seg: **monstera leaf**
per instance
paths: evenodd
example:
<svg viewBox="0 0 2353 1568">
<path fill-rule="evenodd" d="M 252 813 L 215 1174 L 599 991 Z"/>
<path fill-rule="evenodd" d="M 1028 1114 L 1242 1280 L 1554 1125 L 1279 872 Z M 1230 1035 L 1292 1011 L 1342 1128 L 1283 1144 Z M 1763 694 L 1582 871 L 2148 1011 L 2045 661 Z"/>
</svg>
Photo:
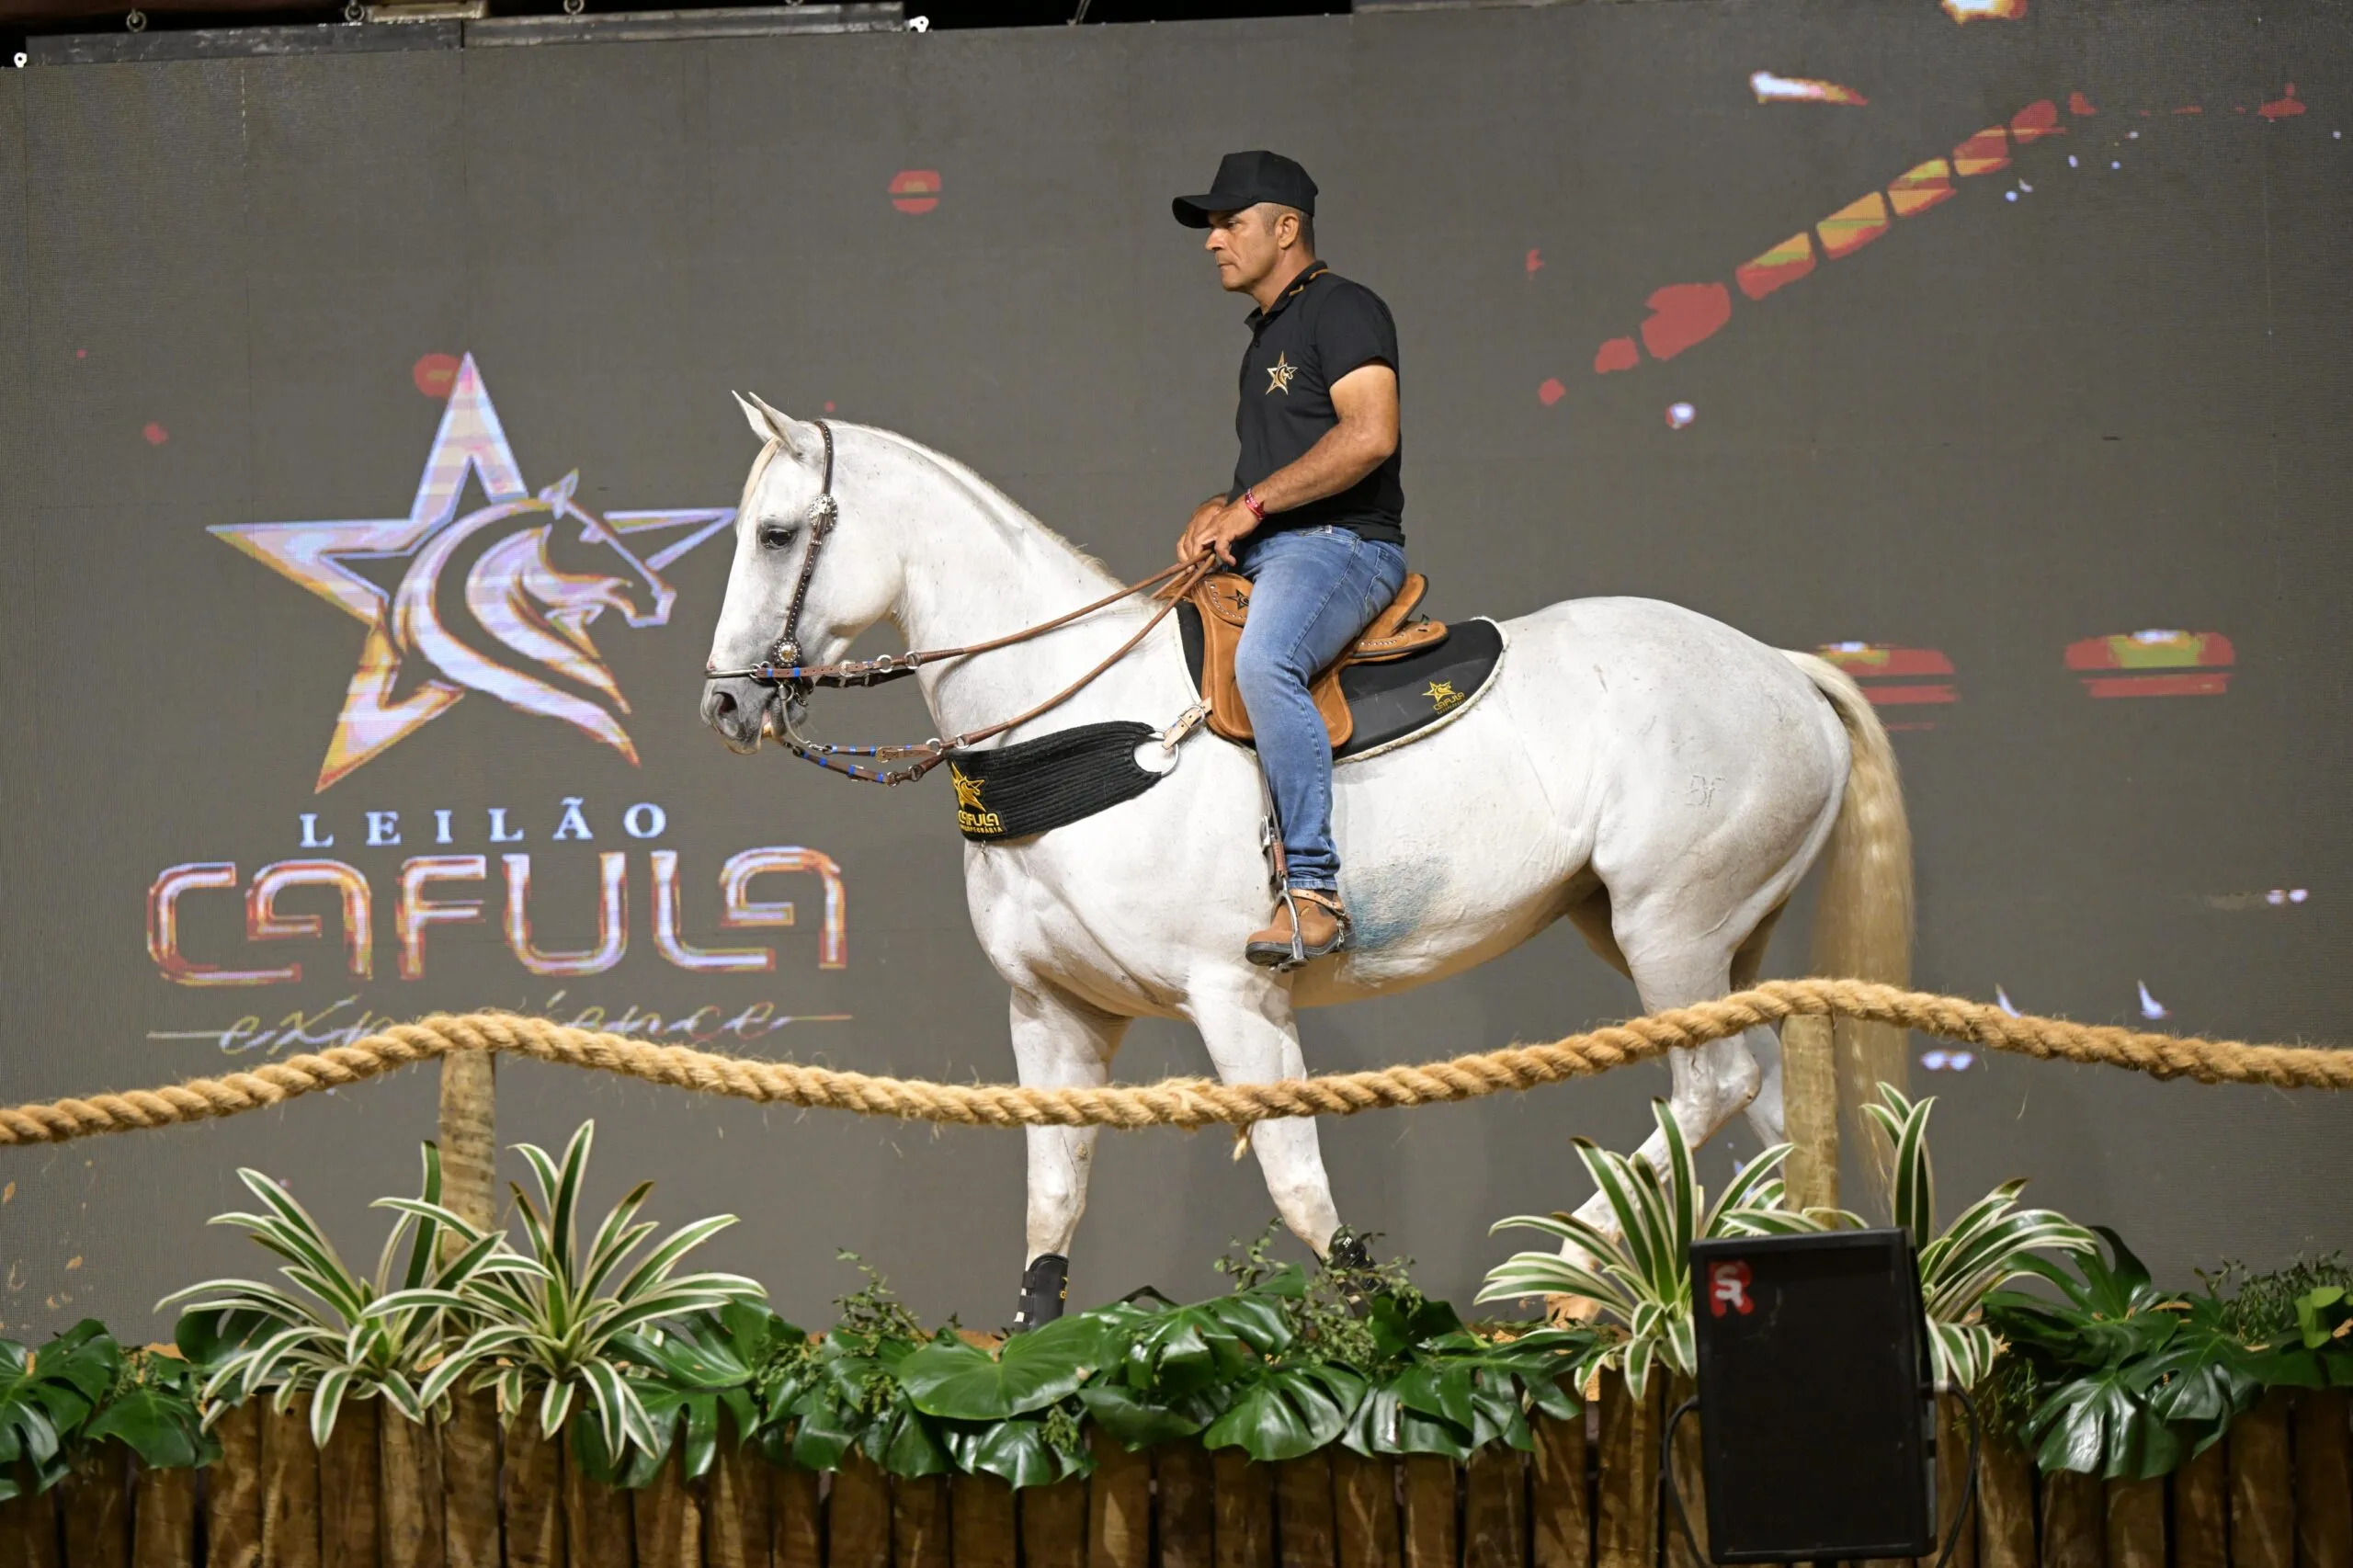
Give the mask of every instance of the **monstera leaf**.
<svg viewBox="0 0 2353 1568">
<path fill-rule="evenodd" d="M 1201 1440 L 1209 1448 L 1240 1446 L 1252 1459 L 1263 1461 L 1299 1458 L 1338 1439 L 1367 1390 L 1364 1378 L 1338 1365 L 1311 1363 L 1275 1370 L 1241 1391 L 1231 1408 L 1207 1429 Z"/>
<path fill-rule="evenodd" d="M 13 1341 L 0 1340 L 0 1501 L 20 1494 L 28 1481 L 32 1491 L 45 1491 L 63 1475 L 68 1463 L 63 1451 L 123 1367 L 120 1348 L 95 1320 L 85 1320 L 33 1353 Z"/>
<path fill-rule="evenodd" d="M 946 1334 L 913 1352 L 898 1366 L 897 1379 L 915 1406 L 928 1415 L 957 1420 L 1002 1420 L 1042 1409 L 1076 1392 L 1099 1366 L 1105 1330 L 1101 1322 L 1082 1315 L 1060 1319 L 1009 1339 L 995 1353 Z"/>
</svg>

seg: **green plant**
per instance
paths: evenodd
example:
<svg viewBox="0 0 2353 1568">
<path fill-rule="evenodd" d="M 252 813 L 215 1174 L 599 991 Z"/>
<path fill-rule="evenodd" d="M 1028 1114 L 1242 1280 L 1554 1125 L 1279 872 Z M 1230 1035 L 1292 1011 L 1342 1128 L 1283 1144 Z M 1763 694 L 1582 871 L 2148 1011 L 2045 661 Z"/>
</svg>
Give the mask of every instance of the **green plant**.
<svg viewBox="0 0 2353 1568">
<path fill-rule="evenodd" d="M 465 1303 L 484 1320 L 427 1378 L 419 1395 L 427 1403 L 494 1357 L 501 1365 L 475 1372 L 475 1386 L 494 1386 L 502 1415 L 512 1422 L 535 1400 L 540 1431 L 555 1437 L 582 1392 L 593 1411 L 602 1454 L 618 1469 L 630 1447 L 659 1459 L 667 1445 L 640 1393 L 641 1367 L 631 1357 L 647 1344 L 644 1332 L 660 1320 L 766 1301 L 763 1288 L 745 1277 L 720 1273 L 676 1274 L 683 1257 L 736 1221 L 732 1214 L 710 1217 L 680 1226 L 631 1267 L 629 1261 L 660 1227 L 636 1219 L 654 1185 L 642 1182 L 626 1193 L 590 1236 L 579 1212 L 595 1125 L 589 1120 L 575 1131 L 560 1162 L 534 1144 L 518 1145 L 537 1188 L 536 1199 L 517 1185 L 513 1191 L 532 1267 L 477 1274 L 464 1288 Z"/>
<path fill-rule="evenodd" d="M 28 1473 L 31 1492 L 45 1491 L 63 1477 L 70 1464 L 69 1447 L 119 1374 L 124 1361 L 119 1346 L 96 1320 L 85 1320 L 34 1353 L 15 1341 L 0 1340 L 0 1502 L 24 1494 Z"/>
<path fill-rule="evenodd" d="M 200 1394 L 203 1375 L 200 1369 L 180 1358 L 143 1348 L 124 1352 L 116 1378 L 78 1435 L 84 1443 L 117 1441 L 131 1449 L 148 1469 L 192 1468 L 210 1463 L 220 1456 L 220 1447 L 204 1424 Z"/>
<path fill-rule="evenodd" d="M 2172 1469 L 2188 1451 L 2181 1434 L 2152 1407 L 2150 1396 L 2167 1378 L 2159 1358 L 2184 1326 L 2183 1302 L 2154 1287 L 2144 1266 L 2112 1231 L 2100 1227 L 2109 1256 L 2096 1249 L 2072 1256 L 2073 1273 L 2035 1258 L 2026 1270 L 2048 1280 L 2059 1293 L 2057 1301 L 2003 1290 L 1989 1294 L 1984 1306 L 1988 1325 L 2036 1370 L 2040 1381 L 2020 1435 L 2032 1447 L 2040 1468 L 2123 1477 L 2153 1477 Z"/>
<path fill-rule="evenodd" d="M 245 1230 L 261 1245 L 286 1260 L 279 1270 L 300 1293 L 254 1280 L 217 1278 L 173 1293 L 158 1306 L 192 1301 L 175 1335 L 185 1355 L 207 1370 L 201 1397 L 214 1403 L 209 1415 L 270 1388 L 281 1411 L 304 1391 L 313 1394 L 309 1426 L 317 1444 L 327 1443 L 345 1399 L 381 1396 L 408 1420 L 430 1419 L 451 1381 L 483 1353 L 447 1343 L 479 1310 L 466 1291 L 484 1282 L 536 1274 L 537 1266 L 505 1250 L 500 1235 L 479 1232 L 442 1207 L 439 1150 L 424 1143 L 420 1198 L 378 1199 L 374 1206 L 399 1212 L 371 1278 L 347 1266 L 314 1218 L 275 1180 L 253 1169 L 237 1172 L 266 1212 L 221 1214 L 210 1222 Z M 460 1244 L 454 1257 L 438 1261 L 445 1233 Z"/>
<path fill-rule="evenodd" d="M 1787 1143 L 1769 1148 L 1744 1167 L 1710 1209 L 1683 1133 L 1664 1101 L 1654 1101 L 1654 1116 L 1666 1148 L 1665 1177 L 1645 1160 L 1614 1154 L 1579 1138 L 1575 1147 L 1619 1227 L 1616 1237 L 1569 1213 L 1506 1217 L 1490 1230 L 1533 1229 L 1581 1248 L 1592 1265 L 1556 1253 L 1519 1252 L 1488 1274 L 1478 1301 L 1566 1292 L 1590 1299 L 1624 1328 L 1624 1338 L 1596 1346 L 1592 1364 L 1621 1367 L 1632 1394 L 1641 1397 L 1654 1361 L 1688 1378 L 1696 1372 L 1689 1246 L 1696 1238 L 1819 1232 L 1830 1217 L 1823 1211 L 1793 1212 L 1783 1207 L 1783 1187 L 1775 1173 L 1791 1150 Z"/>
<path fill-rule="evenodd" d="M 1890 1208 L 1895 1226 L 1910 1234 L 1915 1251 L 1938 1384 L 1971 1390 L 1984 1381 L 1999 1348 L 1995 1335 L 1982 1323 L 1981 1304 L 1988 1293 L 2011 1278 L 2034 1271 L 2031 1259 L 2037 1251 L 2094 1252 L 2097 1245 L 2091 1233 L 2053 1211 L 2017 1208 L 2025 1179 L 2005 1181 L 1963 1211 L 1943 1233 L 1937 1233 L 1934 1176 L 1926 1132 L 1934 1097 L 1915 1102 L 1884 1082 L 1879 1085 L 1881 1102 L 1863 1108 L 1886 1136 L 1892 1151 Z"/>
</svg>

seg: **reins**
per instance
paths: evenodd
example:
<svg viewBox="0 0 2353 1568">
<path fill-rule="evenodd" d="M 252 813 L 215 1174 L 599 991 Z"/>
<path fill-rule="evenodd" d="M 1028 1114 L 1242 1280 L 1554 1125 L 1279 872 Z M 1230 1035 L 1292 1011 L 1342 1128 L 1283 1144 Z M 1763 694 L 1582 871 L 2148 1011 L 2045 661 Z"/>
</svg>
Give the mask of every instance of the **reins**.
<svg viewBox="0 0 2353 1568">
<path fill-rule="evenodd" d="M 853 780 L 894 785 L 918 779 L 948 760 L 954 752 L 993 738 L 1053 710 L 1090 684 L 1137 647 L 1217 563 L 1211 551 L 1171 566 L 1053 619 L 995 639 L 947 648 L 915 650 L 862 660 L 803 665 L 800 661 L 799 624 L 819 553 L 839 518 L 839 506 L 832 492 L 835 446 L 830 424 L 814 420 L 824 440 L 824 461 L 820 493 L 809 508 L 810 540 L 781 630 L 761 664 L 735 670 L 706 669 L 706 679 L 744 678 L 788 689 L 788 701 L 776 707 L 784 745 L 794 756 Z M 870 687 L 909 676 L 925 665 L 1003 649 L 1051 632 L 1145 590 L 1161 590 L 1162 606 L 1141 629 L 1094 667 L 1044 700 L 1011 718 L 952 736 L 909 744 L 858 745 L 813 742 L 800 734 L 791 722 L 790 693 L 820 687 Z M 909 766 L 872 769 L 831 758 L 862 756 L 883 763 L 915 757 Z"/>
</svg>

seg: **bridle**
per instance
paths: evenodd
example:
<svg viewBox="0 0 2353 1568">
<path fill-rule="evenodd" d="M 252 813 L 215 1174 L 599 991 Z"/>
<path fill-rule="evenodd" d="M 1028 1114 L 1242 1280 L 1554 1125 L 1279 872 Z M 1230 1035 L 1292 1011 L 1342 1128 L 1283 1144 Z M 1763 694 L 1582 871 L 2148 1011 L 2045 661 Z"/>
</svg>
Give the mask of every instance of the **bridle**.
<svg viewBox="0 0 2353 1568">
<path fill-rule="evenodd" d="M 857 781 L 893 785 L 919 779 L 961 750 L 1011 730 L 1059 706 L 1134 650 L 1173 610 L 1185 595 L 1214 568 L 1217 557 L 1207 551 L 1051 619 L 986 642 L 949 648 L 911 651 L 864 660 L 803 665 L 799 638 L 801 619 L 820 553 L 839 519 L 839 505 L 834 494 L 835 438 L 827 420 L 813 421 L 823 438 L 822 487 L 806 512 L 810 532 L 804 556 L 780 630 L 759 665 L 723 671 L 706 666 L 705 679 L 745 678 L 783 690 L 787 700 L 773 706 L 785 746 L 796 757 Z M 793 701 L 818 687 L 839 688 L 875 687 L 910 676 L 926 665 L 1001 649 L 1042 635 L 1148 589 L 1165 601 L 1142 628 L 1098 665 L 1040 704 L 1002 722 L 952 736 L 912 744 L 854 745 L 811 742 L 795 729 L 790 713 Z M 870 757 L 880 763 L 905 761 L 903 767 L 870 768 L 833 757 Z"/>
</svg>

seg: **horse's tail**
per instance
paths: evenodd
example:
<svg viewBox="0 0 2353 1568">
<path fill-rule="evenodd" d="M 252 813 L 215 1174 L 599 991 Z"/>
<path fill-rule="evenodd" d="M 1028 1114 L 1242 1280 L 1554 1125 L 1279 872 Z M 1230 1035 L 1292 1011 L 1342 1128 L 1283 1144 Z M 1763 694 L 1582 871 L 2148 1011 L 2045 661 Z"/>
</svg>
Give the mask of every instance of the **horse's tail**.
<svg viewBox="0 0 2353 1568">
<path fill-rule="evenodd" d="M 1829 842 L 1814 925 L 1812 966 L 1818 975 L 1910 984 L 1915 915 L 1911 835 L 1896 760 L 1887 733 L 1863 690 L 1845 673 L 1813 653 L 1788 653 L 1831 703 L 1849 738 L 1850 762 L 1845 791 Z M 1869 1152 L 1868 1162 L 1883 1184 L 1892 1153 L 1881 1135 L 1862 1129 L 1861 1107 L 1874 1098 L 1881 1081 L 1903 1088 L 1907 1079 L 1906 1035 L 1898 1027 L 1839 1018 L 1834 1024 L 1838 1097 L 1850 1129 L 1858 1129 Z"/>
</svg>

